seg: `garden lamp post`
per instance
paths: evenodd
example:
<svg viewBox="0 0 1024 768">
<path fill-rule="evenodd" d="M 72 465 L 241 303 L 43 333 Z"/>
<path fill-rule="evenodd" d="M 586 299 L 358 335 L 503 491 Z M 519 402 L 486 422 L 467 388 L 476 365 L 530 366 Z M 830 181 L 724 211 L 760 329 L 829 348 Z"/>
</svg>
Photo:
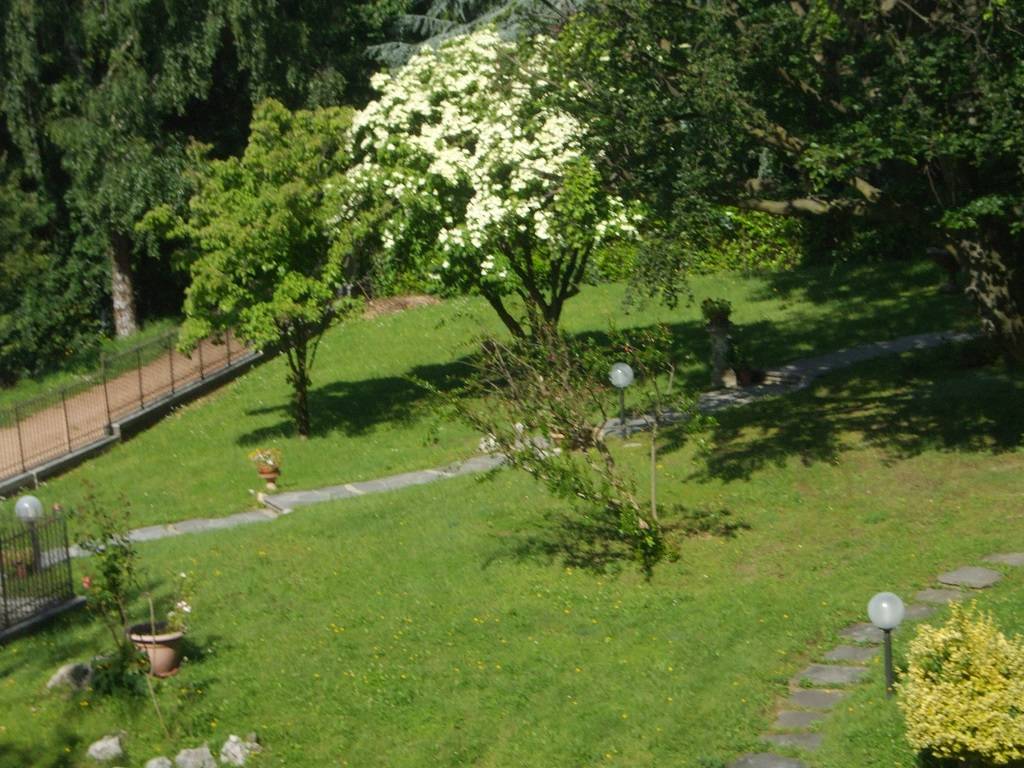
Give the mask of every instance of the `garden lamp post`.
<svg viewBox="0 0 1024 768">
<path fill-rule="evenodd" d="M 625 388 L 632 384 L 634 380 L 634 373 L 632 368 L 626 362 L 616 362 L 611 367 L 609 374 L 609 379 L 612 385 L 618 389 L 619 393 L 620 417 L 620 430 L 623 437 L 628 436 L 625 414 L 625 407 L 624 394 Z"/>
<path fill-rule="evenodd" d="M 42 502 L 36 497 L 29 494 L 18 499 L 15 505 L 15 514 L 24 525 L 28 528 L 31 541 L 33 570 L 38 571 L 41 565 L 41 555 L 36 524 L 42 519 L 44 512 Z"/>
<path fill-rule="evenodd" d="M 882 592 L 873 596 L 869 602 L 867 608 L 869 618 L 873 625 L 882 630 L 884 634 L 884 660 L 887 697 L 893 694 L 894 677 L 892 654 L 891 633 L 903 620 L 905 613 L 905 608 L 901 599 L 895 594 L 888 592 Z"/>
</svg>

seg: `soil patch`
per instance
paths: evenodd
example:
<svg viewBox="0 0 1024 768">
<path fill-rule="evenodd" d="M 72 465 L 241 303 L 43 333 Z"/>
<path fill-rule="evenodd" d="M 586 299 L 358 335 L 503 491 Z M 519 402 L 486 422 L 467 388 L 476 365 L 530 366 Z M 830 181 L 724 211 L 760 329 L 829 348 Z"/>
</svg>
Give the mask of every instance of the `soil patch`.
<svg viewBox="0 0 1024 768">
<path fill-rule="evenodd" d="M 377 298 L 368 301 L 362 316 L 367 319 L 372 319 L 382 316 L 396 313 L 414 308 L 439 304 L 440 300 L 434 296 L 418 294 Z"/>
</svg>

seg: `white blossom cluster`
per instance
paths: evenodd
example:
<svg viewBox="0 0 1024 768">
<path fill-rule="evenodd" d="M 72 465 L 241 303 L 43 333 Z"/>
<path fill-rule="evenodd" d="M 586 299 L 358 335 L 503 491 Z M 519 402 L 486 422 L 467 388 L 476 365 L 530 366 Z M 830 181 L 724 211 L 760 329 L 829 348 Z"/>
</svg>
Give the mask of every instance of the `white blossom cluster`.
<svg viewBox="0 0 1024 768">
<path fill-rule="evenodd" d="M 531 259 L 531 268 L 541 278 L 570 246 L 579 248 L 581 230 L 594 246 L 603 240 L 633 234 L 638 217 L 617 197 L 594 188 L 588 196 L 564 197 L 572 169 L 593 168 L 582 147 L 583 127 L 575 118 L 551 106 L 543 42 L 537 41 L 531 54 L 521 57 L 515 44 L 501 39 L 493 29 L 484 29 L 434 49 L 425 49 L 394 74 L 376 74 L 371 82 L 381 95 L 354 118 L 352 136 L 357 163 L 350 171 L 338 204 L 338 221 L 353 216 L 374 194 L 391 200 L 396 211 L 378 234 L 385 249 L 409 248 L 415 238 L 435 254 L 433 277 L 451 284 L 516 280 L 516 260 Z"/>
</svg>

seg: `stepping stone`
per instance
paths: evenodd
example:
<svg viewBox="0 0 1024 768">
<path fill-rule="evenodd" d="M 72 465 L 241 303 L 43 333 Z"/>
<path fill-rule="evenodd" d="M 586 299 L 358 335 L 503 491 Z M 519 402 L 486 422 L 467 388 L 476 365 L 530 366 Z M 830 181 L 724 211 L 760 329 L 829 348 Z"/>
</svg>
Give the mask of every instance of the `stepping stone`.
<svg viewBox="0 0 1024 768">
<path fill-rule="evenodd" d="M 443 476 L 434 472 L 426 471 L 416 471 L 350 484 L 350 487 L 361 494 L 376 493 L 401 489 L 416 485 L 427 484 L 441 479 Z"/>
<path fill-rule="evenodd" d="M 442 474 L 449 476 L 457 476 L 492 470 L 500 466 L 504 463 L 504 458 L 498 455 L 484 455 L 482 456 L 475 456 L 463 461 L 444 467 L 439 470 Z"/>
<path fill-rule="evenodd" d="M 802 732 L 795 733 L 777 734 L 772 733 L 762 734 L 760 738 L 765 741 L 780 746 L 791 747 L 811 751 L 816 750 L 821 746 L 822 736 L 816 733 Z"/>
<path fill-rule="evenodd" d="M 983 561 L 987 562 L 1019 567 L 1024 565 L 1024 553 L 1005 553 L 1001 554 L 995 554 L 985 557 Z"/>
<path fill-rule="evenodd" d="M 867 646 L 861 646 L 841 645 L 825 654 L 824 658 L 829 661 L 841 661 L 857 663 L 862 663 L 866 662 L 878 654 L 879 650 L 877 647 Z"/>
<path fill-rule="evenodd" d="M 727 768 L 806 768 L 804 763 L 796 759 L 768 753 L 748 753 L 742 755 L 727 766 Z"/>
<path fill-rule="evenodd" d="M 966 566 L 950 572 L 939 575 L 937 580 L 942 584 L 980 589 L 989 587 L 998 582 L 1003 577 L 1000 573 L 991 569 L 974 566 Z"/>
<path fill-rule="evenodd" d="M 839 633 L 841 636 L 860 643 L 883 643 L 884 635 L 883 631 L 871 624 L 865 622 L 855 624 L 843 630 Z"/>
<path fill-rule="evenodd" d="M 179 533 L 192 533 L 204 531 L 209 528 L 209 521 L 205 519 L 187 519 L 189 520 L 178 521 L 171 526 L 173 530 Z"/>
<path fill-rule="evenodd" d="M 811 725 L 824 719 L 825 715 L 823 712 L 795 711 L 780 711 L 772 727 L 773 730 L 787 730 L 804 729 Z"/>
<path fill-rule="evenodd" d="M 840 665 L 811 664 L 791 680 L 792 684 L 799 685 L 805 681 L 813 685 L 824 686 L 845 685 L 855 683 L 867 674 L 868 670 L 863 667 L 846 666 Z"/>
<path fill-rule="evenodd" d="M 915 594 L 915 599 L 928 603 L 937 604 L 944 604 L 955 601 L 961 600 L 965 597 L 964 593 L 958 590 L 946 589 L 936 589 L 930 588 L 920 591 Z"/>
<path fill-rule="evenodd" d="M 905 620 L 917 621 L 929 617 L 935 612 L 936 608 L 934 605 L 928 605 L 917 603 L 906 606 L 905 615 Z"/>
<path fill-rule="evenodd" d="M 846 691 L 830 690 L 798 689 L 791 692 L 790 697 L 783 702 L 783 706 L 822 710 L 829 710 L 839 701 L 846 696 Z"/>
<path fill-rule="evenodd" d="M 161 539 L 174 534 L 167 525 L 153 525 L 136 529 L 129 532 L 128 537 L 132 542 L 142 542 Z"/>
</svg>

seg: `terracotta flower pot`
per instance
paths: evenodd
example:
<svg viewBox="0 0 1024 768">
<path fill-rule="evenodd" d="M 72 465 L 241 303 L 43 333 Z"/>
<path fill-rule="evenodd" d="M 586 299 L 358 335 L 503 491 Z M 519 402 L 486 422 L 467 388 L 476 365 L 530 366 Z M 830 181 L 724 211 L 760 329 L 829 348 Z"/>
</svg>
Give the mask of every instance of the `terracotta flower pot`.
<svg viewBox="0 0 1024 768">
<path fill-rule="evenodd" d="M 152 626 L 147 622 L 131 626 L 128 632 L 130 641 L 141 651 L 147 654 L 151 665 L 150 674 L 157 677 L 167 677 L 178 673 L 181 658 L 180 643 L 184 635 L 181 631 L 168 631 L 163 622 L 158 622 Z"/>
<path fill-rule="evenodd" d="M 280 475 L 280 471 L 277 467 L 262 466 L 258 466 L 257 469 L 260 475 L 266 483 L 267 489 L 270 490 L 276 490 L 276 481 Z"/>
</svg>

